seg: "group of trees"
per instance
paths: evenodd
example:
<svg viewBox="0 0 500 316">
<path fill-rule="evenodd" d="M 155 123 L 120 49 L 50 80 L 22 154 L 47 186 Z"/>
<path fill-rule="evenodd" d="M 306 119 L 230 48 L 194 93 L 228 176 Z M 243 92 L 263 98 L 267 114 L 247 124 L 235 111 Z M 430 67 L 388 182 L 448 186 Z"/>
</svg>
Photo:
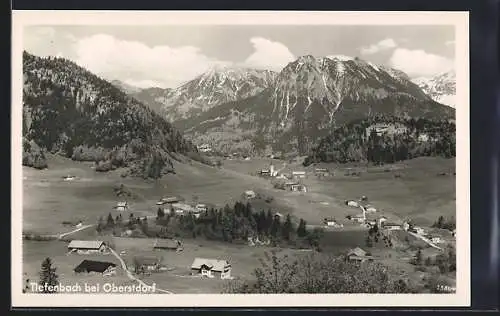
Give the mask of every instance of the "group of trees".
<svg viewBox="0 0 500 316">
<path fill-rule="evenodd" d="M 194 237 L 201 236 L 208 239 L 219 240 L 227 242 L 240 241 L 246 241 L 250 238 L 257 238 L 261 241 L 269 240 L 272 244 L 283 243 L 288 243 L 290 244 L 303 242 L 310 246 L 319 247 L 319 241 L 322 236 L 321 230 L 317 230 L 308 231 L 306 227 L 306 222 L 301 218 L 298 225 L 293 222 L 291 216 L 287 215 L 284 219 L 270 210 L 266 210 L 255 211 L 250 203 L 236 202 L 232 208 L 228 204 L 223 208 L 216 209 L 212 208 L 200 214 L 201 215 L 197 218 L 191 213 L 176 217 L 174 213 L 167 212 L 165 215 L 162 209 L 158 209 L 157 215 L 156 224 L 164 226 L 173 234 L 181 232 L 187 237 Z"/>
<path fill-rule="evenodd" d="M 384 246 L 389 248 L 393 246 L 393 244 L 391 238 L 383 233 L 379 228 L 377 224 L 375 224 L 369 228 L 365 241 L 365 245 L 370 248 L 374 246 L 374 244 L 376 244 L 382 241 L 384 244 Z"/>
<path fill-rule="evenodd" d="M 378 115 L 366 119 L 354 121 L 335 129 L 333 133 L 321 140 L 319 144 L 305 160 L 303 165 L 307 165 L 317 162 L 335 162 L 339 163 L 356 162 L 367 162 L 378 164 L 391 163 L 423 156 L 440 156 L 448 158 L 455 157 L 456 140 L 455 135 L 455 124 L 448 121 L 439 121 L 422 118 L 416 119 L 391 116 Z M 376 126 L 388 129 L 385 131 L 377 130 Z"/>
<path fill-rule="evenodd" d="M 436 228 L 445 229 L 452 231 L 457 228 L 456 227 L 455 218 L 446 219 L 442 216 L 439 216 L 438 220 L 434 223 L 433 223 L 432 227 Z"/>
<path fill-rule="evenodd" d="M 259 293 L 263 294 L 280 293 L 407 293 L 416 293 L 422 290 L 408 280 L 398 277 L 396 272 L 376 262 L 368 262 L 360 264 L 350 262 L 341 257 L 336 257 L 320 253 L 294 258 L 279 255 L 275 250 L 270 254 L 266 253 L 265 257 L 261 262 L 261 267 L 255 269 L 252 280 L 230 282 L 225 289 L 225 293 Z"/>
<path fill-rule="evenodd" d="M 99 217 L 96 229 L 97 233 L 104 234 L 111 233 L 116 236 L 120 236 L 123 231 L 128 230 L 133 231 L 142 235 L 147 229 L 148 225 L 148 221 L 146 217 L 135 217 L 133 213 L 130 213 L 129 217 L 124 220 L 121 214 L 117 215 L 114 219 L 110 212 L 104 221 L 104 217 Z"/>
<path fill-rule="evenodd" d="M 424 259 L 424 256 L 421 248 L 419 248 L 412 259 L 411 263 L 418 267 L 429 267 L 436 266 L 439 268 L 439 272 L 443 274 L 456 271 L 456 250 L 451 246 L 449 246 L 443 250 L 444 251 L 433 258 L 429 256 Z"/>
<path fill-rule="evenodd" d="M 33 140 L 29 141 L 23 138 L 23 152 L 22 165 L 32 167 L 38 169 L 42 169 L 47 168 L 47 163 L 45 153 L 45 151 L 36 144 Z"/>
<path fill-rule="evenodd" d="M 51 258 L 48 257 L 43 260 L 41 264 L 41 268 L 39 272 L 39 279 L 38 284 L 41 290 L 41 293 L 50 294 L 57 293 L 57 289 L 56 287 L 59 283 L 59 276 L 56 272 L 57 268 L 53 266 L 53 263 Z M 28 278 L 24 287 L 22 291 L 23 293 L 27 293 L 31 291 L 31 286 L 30 281 Z"/>
</svg>

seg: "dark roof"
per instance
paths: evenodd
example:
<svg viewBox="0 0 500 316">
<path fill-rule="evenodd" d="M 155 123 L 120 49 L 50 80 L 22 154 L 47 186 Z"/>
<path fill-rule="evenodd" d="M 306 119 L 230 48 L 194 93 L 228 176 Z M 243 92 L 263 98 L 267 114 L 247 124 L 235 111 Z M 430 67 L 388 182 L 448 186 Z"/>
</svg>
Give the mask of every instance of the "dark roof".
<svg viewBox="0 0 500 316">
<path fill-rule="evenodd" d="M 76 267 L 75 267 L 74 271 L 78 273 L 83 272 L 96 272 L 103 273 L 107 269 L 110 267 L 116 267 L 115 263 L 99 261 L 88 260 L 84 260 Z"/>
<path fill-rule="evenodd" d="M 181 243 L 177 240 L 171 239 L 160 239 L 156 241 L 154 245 L 154 248 L 167 249 L 177 249 L 180 244 Z"/>
</svg>

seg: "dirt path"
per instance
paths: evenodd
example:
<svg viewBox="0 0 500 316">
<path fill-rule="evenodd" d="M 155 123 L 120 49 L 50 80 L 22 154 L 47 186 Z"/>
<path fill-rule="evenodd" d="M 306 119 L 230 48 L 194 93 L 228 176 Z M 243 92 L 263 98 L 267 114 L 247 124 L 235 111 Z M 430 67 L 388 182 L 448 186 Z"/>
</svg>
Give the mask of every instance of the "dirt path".
<svg viewBox="0 0 500 316">
<path fill-rule="evenodd" d="M 63 233 L 58 235 L 58 239 L 60 239 L 67 236 L 83 230 L 92 227 L 96 225 L 94 224 L 88 224 L 90 225 L 86 225 L 73 230 L 69 232 Z"/>
<path fill-rule="evenodd" d="M 152 286 L 148 285 L 144 282 L 143 281 L 136 277 L 128 270 L 126 265 L 123 259 L 111 248 L 109 248 L 112 254 L 119 260 L 123 270 L 124 270 L 130 280 L 138 282 L 141 286 L 145 287 L 152 288 Z M 168 294 L 174 294 L 174 293 L 170 291 L 157 288 L 156 287 L 156 291 Z"/>
<path fill-rule="evenodd" d="M 442 250 L 443 250 L 442 248 L 438 246 L 433 243 L 428 239 L 424 237 L 412 232 L 407 232 L 410 234 L 415 237 L 420 239 L 426 243 L 430 246 L 437 249 Z"/>
</svg>

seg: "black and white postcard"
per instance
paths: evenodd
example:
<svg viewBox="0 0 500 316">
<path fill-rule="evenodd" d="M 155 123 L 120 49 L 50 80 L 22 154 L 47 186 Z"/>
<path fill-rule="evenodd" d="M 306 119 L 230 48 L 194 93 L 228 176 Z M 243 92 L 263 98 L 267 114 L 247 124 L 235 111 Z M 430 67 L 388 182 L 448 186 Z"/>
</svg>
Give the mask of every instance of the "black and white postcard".
<svg viewBox="0 0 500 316">
<path fill-rule="evenodd" d="M 166 11 L 151 12 L 13 11 L 12 94 L 12 306 L 90 307 L 317 306 L 466 306 L 470 305 L 469 157 L 469 62 L 468 13 L 461 12 L 356 12 Z"/>
</svg>

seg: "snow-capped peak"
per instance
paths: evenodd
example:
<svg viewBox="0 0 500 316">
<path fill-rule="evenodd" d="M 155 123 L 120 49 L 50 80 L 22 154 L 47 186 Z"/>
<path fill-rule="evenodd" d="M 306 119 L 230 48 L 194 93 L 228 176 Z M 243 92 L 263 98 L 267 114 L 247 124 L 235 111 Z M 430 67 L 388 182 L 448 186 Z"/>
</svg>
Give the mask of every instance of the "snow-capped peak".
<svg viewBox="0 0 500 316">
<path fill-rule="evenodd" d="M 345 61 L 354 60 L 354 58 L 349 56 L 343 55 L 330 55 L 326 56 L 326 57 L 333 60 Z"/>
<path fill-rule="evenodd" d="M 450 70 L 450 71 L 442 73 L 430 78 L 426 77 L 421 77 L 411 80 L 416 84 L 427 94 L 437 102 L 453 107 L 455 106 L 456 84 L 456 75 L 454 70 Z"/>
</svg>

